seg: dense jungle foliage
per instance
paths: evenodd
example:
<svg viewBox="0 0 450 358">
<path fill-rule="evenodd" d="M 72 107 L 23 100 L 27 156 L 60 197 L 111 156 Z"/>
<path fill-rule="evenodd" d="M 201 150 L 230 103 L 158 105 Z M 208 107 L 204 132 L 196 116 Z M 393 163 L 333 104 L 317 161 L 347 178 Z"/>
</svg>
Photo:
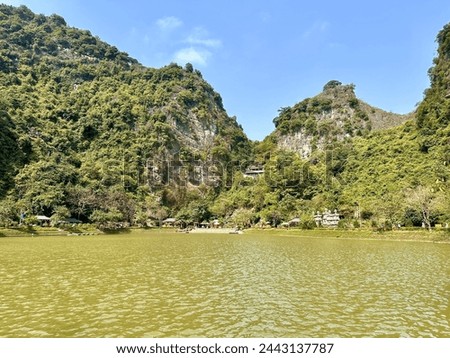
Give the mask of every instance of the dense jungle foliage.
<svg viewBox="0 0 450 358">
<path fill-rule="evenodd" d="M 221 97 L 202 78 L 201 73 L 188 64 L 185 68 L 172 64 L 160 69 L 146 68 L 133 59 L 85 31 L 68 27 L 63 18 L 53 15 L 49 17 L 34 14 L 24 6 L 17 8 L 1 5 L 0 10 L 0 171 L 1 218 L 6 223 L 16 221 L 22 212 L 30 221 L 38 214 L 60 218 L 74 216 L 84 221 L 103 222 L 144 222 L 149 218 L 162 217 L 197 199 L 203 202 L 216 194 L 224 184 L 220 181 L 232 167 L 226 164 L 249 155 L 250 143 L 234 118 L 229 118 L 223 108 Z M 214 162 L 223 163 L 223 167 L 214 168 Z"/>
<path fill-rule="evenodd" d="M 353 85 L 343 85 L 334 79 L 326 85 L 322 94 L 281 110 L 275 121 L 276 130 L 261 142 L 250 143 L 238 122 L 226 114 L 221 98 L 189 63 L 183 68 L 174 63 L 160 69 L 146 68 L 126 54 L 85 31 L 69 27 L 60 16 L 36 15 L 26 8 L 0 5 L 0 224 L 36 223 L 36 215 L 50 216 L 53 223 L 72 217 L 104 227 L 157 224 L 171 216 L 187 224 L 217 219 L 221 222 L 242 227 L 253 225 L 278 225 L 297 216 L 303 228 L 314 227 L 313 215 L 317 210 L 338 209 L 343 219 L 340 224 L 347 227 L 372 226 L 384 228 L 400 225 L 429 227 L 450 222 L 450 25 L 445 26 L 438 36 L 438 55 L 430 72 L 431 85 L 415 114 L 405 117 L 375 109 L 355 97 Z M 306 154 L 280 143 L 291 143 L 283 139 L 302 134 L 311 150 Z M 262 175 L 246 175 L 251 166 L 264 170 Z"/>
</svg>

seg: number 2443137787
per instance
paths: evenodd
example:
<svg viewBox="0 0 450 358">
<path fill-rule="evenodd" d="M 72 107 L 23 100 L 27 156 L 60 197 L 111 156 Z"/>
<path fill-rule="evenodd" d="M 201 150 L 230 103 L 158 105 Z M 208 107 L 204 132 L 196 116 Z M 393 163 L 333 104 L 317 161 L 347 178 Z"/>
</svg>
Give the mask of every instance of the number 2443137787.
<svg viewBox="0 0 450 358">
<path fill-rule="evenodd" d="M 334 345 L 333 343 L 299 343 L 295 344 L 280 343 L 276 344 L 259 344 L 259 353 L 288 353 L 301 354 L 316 353 L 322 354 L 331 353 Z"/>
</svg>

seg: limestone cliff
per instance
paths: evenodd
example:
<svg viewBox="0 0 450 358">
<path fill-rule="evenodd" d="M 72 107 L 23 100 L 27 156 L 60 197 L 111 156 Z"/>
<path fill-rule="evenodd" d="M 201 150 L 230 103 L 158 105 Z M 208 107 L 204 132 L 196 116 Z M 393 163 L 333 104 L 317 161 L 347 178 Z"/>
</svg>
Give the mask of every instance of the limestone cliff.
<svg viewBox="0 0 450 358">
<path fill-rule="evenodd" d="M 412 115 L 400 115 L 384 111 L 369 105 L 356 97 L 354 90 L 354 85 L 343 85 L 338 81 L 332 80 L 325 85 L 323 92 L 314 97 L 303 100 L 292 107 L 282 108 L 278 117 L 274 119 L 276 129 L 273 134 L 279 147 L 283 149 L 296 151 L 306 158 L 317 149 L 324 149 L 329 144 L 339 141 L 343 141 L 347 138 L 366 135 L 370 132 L 397 126 L 406 121 Z"/>
</svg>

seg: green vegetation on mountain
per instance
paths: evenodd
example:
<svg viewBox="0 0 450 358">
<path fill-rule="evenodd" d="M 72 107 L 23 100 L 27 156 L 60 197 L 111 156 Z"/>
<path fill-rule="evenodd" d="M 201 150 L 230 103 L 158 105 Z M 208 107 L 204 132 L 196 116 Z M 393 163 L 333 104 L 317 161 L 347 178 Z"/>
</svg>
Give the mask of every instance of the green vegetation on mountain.
<svg viewBox="0 0 450 358">
<path fill-rule="evenodd" d="M 396 126 L 406 121 L 411 116 L 389 113 L 369 105 L 356 97 L 353 84 L 345 85 L 335 79 L 324 85 L 323 92 L 314 97 L 305 99 L 291 107 L 282 108 L 278 117 L 274 119 L 276 130 L 273 134 L 277 139 L 278 145 L 282 148 L 298 151 L 304 157 L 309 157 L 313 151 L 327 149 L 336 143 L 350 139 L 357 136 L 366 136 L 372 131 L 380 130 Z"/>
<path fill-rule="evenodd" d="M 450 220 L 450 76 L 450 26 L 447 25 L 438 36 L 439 49 L 434 68 L 430 69 L 431 88 L 426 91 L 424 100 L 415 112 L 404 116 L 386 112 L 370 106 L 356 97 L 353 85 L 344 85 L 335 79 L 326 84 L 322 93 L 312 98 L 303 100 L 291 107 L 282 108 L 278 117 L 274 119 L 276 130 L 260 143 L 255 143 L 254 160 L 257 165 L 265 168 L 265 178 L 243 179 L 228 192 L 221 195 L 218 200 L 220 208 L 228 207 L 228 213 L 243 208 L 251 211 L 253 222 L 267 221 L 274 225 L 301 216 L 302 227 L 311 227 L 314 212 L 329 209 L 338 209 L 344 219 L 340 224 L 346 227 L 373 226 L 384 230 L 398 225 L 430 227 L 436 223 L 445 224 Z"/>
<path fill-rule="evenodd" d="M 274 119 L 275 131 L 262 141 L 251 143 L 236 120 L 226 114 L 221 98 L 189 63 L 183 68 L 173 63 L 160 69 L 146 68 L 124 53 L 84 31 L 69 27 L 61 16 L 36 15 L 24 6 L 17 8 L 0 4 L 0 224 L 7 225 L 23 220 L 33 223 L 37 214 L 49 216 L 55 222 L 72 217 L 104 227 L 112 227 L 118 224 L 145 225 L 151 221 L 159 225 L 167 217 L 174 217 L 186 224 L 217 219 L 235 226 L 266 225 L 276 226 L 297 216 L 303 228 L 315 227 L 313 216 L 316 211 L 339 209 L 342 219 L 341 225 L 349 227 L 370 226 L 389 229 L 392 225 L 427 226 L 450 221 L 450 25 L 445 26 L 438 36 L 438 55 L 430 72 L 431 85 L 416 112 L 408 115 L 397 115 L 372 107 L 356 97 L 353 85 L 345 85 L 335 80 L 328 82 L 321 94 L 280 110 L 279 116 Z M 256 175 L 246 173 L 252 167 L 258 169 Z"/>
<path fill-rule="evenodd" d="M 0 123 L 2 127 L 0 141 L 1 152 L 0 193 L 4 222 L 16 221 L 20 213 L 26 213 L 29 220 L 37 214 L 61 216 L 65 214 L 96 222 L 126 222 L 145 221 L 162 212 L 171 213 L 198 199 L 213 198 L 225 184 L 220 181 L 231 168 L 227 163 L 240 160 L 249 152 L 250 143 L 235 119 L 227 116 L 220 97 L 202 78 L 201 73 L 188 65 L 184 68 L 174 64 L 158 69 L 146 68 L 130 57 L 96 38 L 88 32 L 68 27 L 62 17 L 36 15 L 23 6 L 18 8 L 0 5 Z M 223 162 L 223 167 L 215 169 L 212 163 Z"/>
</svg>

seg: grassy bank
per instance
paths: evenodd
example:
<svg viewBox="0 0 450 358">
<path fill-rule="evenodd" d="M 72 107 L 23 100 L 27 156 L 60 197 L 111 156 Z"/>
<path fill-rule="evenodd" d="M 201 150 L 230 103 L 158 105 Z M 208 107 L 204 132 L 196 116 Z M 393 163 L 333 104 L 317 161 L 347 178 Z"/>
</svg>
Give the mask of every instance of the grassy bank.
<svg viewBox="0 0 450 358">
<path fill-rule="evenodd" d="M 30 237 L 53 236 L 79 236 L 102 235 L 111 235 L 126 234 L 141 233 L 151 231 L 157 233 L 165 232 L 166 233 L 176 233 L 176 228 L 149 228 L 133 227 L 117 229 L 111 229 L 99 230 L 94 224 L 80 224 L 82 225 L 56 227 L 48 226 L 50 227 L 32 226 L 26 226 L 5 228 L 0 227 L 0 237 Z"/>
<path fill-rule="evenodd" d="M 413 230 L 407 229 L 380 232 L 364 229 L 347 230 L 349 229 L 315 229 L 311 230 L 293 229 L 259 229 L 253 228 L 247 229 L 243 233 L 255 234 L 265 236 L 288 236 L 310 238 L 362 239 L 367 240 L 384 240 L 407 241 L 418 241 L 442 243 L 450 243 L 450 230 L 437 229 L 431 231 L 420 229 Z M 94 225 L 86 224 L 70 227 L 62 227 L 60 228 L 54 227 L 27 226 L 11 228 L 0 228 L 0 237 L 25 237 L 58 236 L 95 235 L 104 234 L 109 235 L 118 234 L 137 233 L 146 231 L 169 232 L 176 233 L 176 229 L 170 228 L 141 228 L 133 227 L 124 229 L 100 231 Z"/>
<path fill-rule="evenodd" d="M 82 225 L 70 226 L 65 227 L 27 226 L 21 226 L 5 228 L 0 228 L 0 237 L 23 237 L 56 236 L 81 235 L 95 235 L 103 233 L 99 231 L 94 226 L 87 224 Z"/>
<path fill-rule="evenodd" d="M 328 238 L 351 239 L 380 240 L 413 241 L 440 242 L 445 242 L 450 243 L 450 231 L 446 230 L 435 230 L 431 231 L 418 229 L 412 230 L 404 229 L 400 230 L 380 232 L 369 230 L 321 229 L 306 230 L 296 229 L 247 229 L 245 232 L 263 235 L 284 236 L 292 236 L 312 238 Z"/>
</svg>

